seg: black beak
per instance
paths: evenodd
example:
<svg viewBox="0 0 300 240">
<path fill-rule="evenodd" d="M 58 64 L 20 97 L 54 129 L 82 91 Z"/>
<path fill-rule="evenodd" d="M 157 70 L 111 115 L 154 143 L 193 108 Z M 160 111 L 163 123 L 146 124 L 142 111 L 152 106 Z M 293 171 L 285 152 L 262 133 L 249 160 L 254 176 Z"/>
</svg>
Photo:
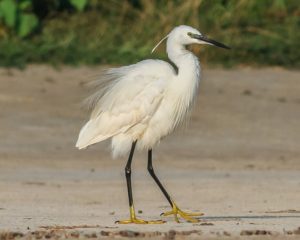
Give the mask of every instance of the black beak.
<svg viewBox="0 0 300 240">
<path fill-rule="evenodd" d="M 214 40 L 210 39 L 203 35 L 200 35 L 197 34 L 193 35 L 193 38 L 200 40 L 204 42 L 206 42 L 212 45 L 222 48 L 227 49 L 231 49 L 231 48 L 221 43 Z"/>
</svg>

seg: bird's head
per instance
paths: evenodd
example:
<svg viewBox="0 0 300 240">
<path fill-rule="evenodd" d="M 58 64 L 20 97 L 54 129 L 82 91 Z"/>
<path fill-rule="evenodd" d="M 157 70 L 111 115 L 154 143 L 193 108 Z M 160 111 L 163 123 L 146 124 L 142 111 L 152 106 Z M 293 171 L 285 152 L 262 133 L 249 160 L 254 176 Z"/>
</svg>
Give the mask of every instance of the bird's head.
<svg viewBox="0 0 300 240">
<path fill-rule="evenodd" d="M 168 41 L 172 41 L 172 42 L 180 45 L 201 44 L 207 44 L 222 48 L 229 49 L 231 48 L 221 43 L 211 39 L 207 37 L 196 29 L 189 26 L 183 25 L 181 25 L 176 27 L 164 38 L 153 48 L 152 52 L 157 48 L 162 41 L 168 38 Z"/>
</svg>

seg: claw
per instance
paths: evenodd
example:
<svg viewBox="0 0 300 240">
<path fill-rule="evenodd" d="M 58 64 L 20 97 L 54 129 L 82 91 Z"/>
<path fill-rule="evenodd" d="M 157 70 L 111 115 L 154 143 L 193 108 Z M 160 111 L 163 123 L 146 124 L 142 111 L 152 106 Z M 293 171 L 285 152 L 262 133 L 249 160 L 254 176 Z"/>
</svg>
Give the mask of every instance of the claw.
<svg viewBox="0 0 300 240">
<path fill-rule="evenodd" d="M 134 219 L 124 220 L 120 220 L 115 222 L 115 223 L 120 224 L 133 224 L 131 223 L 136 224 L 162 224 L 166 222 L 161 220 L 148 221 L 136 218 L 132 218 Z"/>
<path fill-rule="evenodd" d="M 172 211 L 169 211 L 161 214 L 161 216 L 165 216 L 174 215 L 175 221 L 179 223 L 178 215 L 182 218 L 189 222 L 195 223 L 200 221 L 198 219 L 193 217 L 194 216 L 201 216 L 205 214 L 201 213 L 187 213 L 183 211 L 172 201 Z"/>
</svg>

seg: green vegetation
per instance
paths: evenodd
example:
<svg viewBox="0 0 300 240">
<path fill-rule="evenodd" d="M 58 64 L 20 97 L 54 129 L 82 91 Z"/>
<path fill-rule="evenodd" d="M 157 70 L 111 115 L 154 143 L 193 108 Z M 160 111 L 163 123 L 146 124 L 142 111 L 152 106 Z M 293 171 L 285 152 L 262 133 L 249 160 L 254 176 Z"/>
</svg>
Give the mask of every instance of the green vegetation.
<svg viewBox="0 0 300 240">
<path fill-rule="evenodd" d="M 154 45 L 176 25 L 183 24 L 194 26 L 211 37 L 232 46 L 232 51 L 225 51 L 211 47 L 205 47 L 193 46 L 193 50 L 201 57 L 201 61 L 228 67 L 235 65 L 281 65 L 287 67 L 300 68 L 300 30 L 300 7 L 299 0 L 191 0 L 182 1 L 176 0 L 171 1 L 125 0 L 121 1 L 75 0 L 0 0 L 0 66 L 24 66 L 28 63 L 75 64 L 119 64 L 132 63 L 139 60 L 151 57 L 166 58 L 164 48 L 160 47 L 154 55 L 149 54 Z"/>
</svg>

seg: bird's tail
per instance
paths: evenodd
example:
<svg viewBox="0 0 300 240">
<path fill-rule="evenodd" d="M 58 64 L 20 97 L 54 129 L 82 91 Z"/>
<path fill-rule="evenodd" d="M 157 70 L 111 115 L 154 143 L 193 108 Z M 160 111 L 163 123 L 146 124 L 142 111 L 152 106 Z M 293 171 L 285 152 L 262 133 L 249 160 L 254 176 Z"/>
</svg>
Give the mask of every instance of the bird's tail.
<svg viewBox="0 0 300 240">
<path fill-rule="evenodd" d="M 95 131 L 95 125 L 96 123 L 92 120 L 90 120 L 83 126 L 79 134 L 79 135 L 78 139 L 76 143 L 76 147 L 79 149 L 83 149 L 91 145 L 104 140 L 105 140 L 113 135 L 102 135 Z"/>
</svg>

